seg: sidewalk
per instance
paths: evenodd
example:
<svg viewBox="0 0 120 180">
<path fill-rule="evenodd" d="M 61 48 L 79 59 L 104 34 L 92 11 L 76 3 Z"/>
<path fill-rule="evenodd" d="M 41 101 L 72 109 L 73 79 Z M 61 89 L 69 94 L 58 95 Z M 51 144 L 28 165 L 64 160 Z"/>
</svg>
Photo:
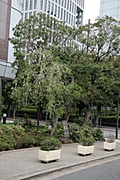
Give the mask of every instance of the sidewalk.
<svg viewBox="0 0 120 180">
<path fill-rule="evenodd" d="M 17 150 L 7 151 L 0 152 L 0 180 L 15 180 L 30 179 L 31 176 L 31 179 L 36 176 L 43 176 L 46 174 L 50 173 L 75 166 L 81 165 L 85 164 L 89 162 L 93 162 L 98 160 L 102 160 L 107 158 L 120 155 L 120 143 L 118 140 L 117 142 L 117 147 L 115 151 L 109 151 L 111 152 L 105 151 L 103 149 L 103 142 L 96 142 L 95 145 L 95 150 L 93 154 L 92 155 L 83 157 L 84 156 L 79 156 L 77 152 L 77 148 L 78 144 L 77 143 L 69 144 L 64 144 L 62 147 L 62 152 L 60 160 L 58 162 L 42 163 L 38 160 L 38 158 L 39 148 L 33 148 Z"/>
</svg>

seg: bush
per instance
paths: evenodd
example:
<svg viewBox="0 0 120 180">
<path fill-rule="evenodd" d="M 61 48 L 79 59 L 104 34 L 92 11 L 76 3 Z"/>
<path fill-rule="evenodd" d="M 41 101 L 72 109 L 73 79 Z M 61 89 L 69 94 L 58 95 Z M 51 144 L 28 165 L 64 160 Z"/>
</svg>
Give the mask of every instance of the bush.
<svg viewBox="0 0 120 180">
<path fill-rule="evenodd" d="M 16 145 L 15 147 L 16 149 L 23 148 L 27 148 L 32 147 L 36 144 L 36 140 L 31 136 L 27 134 L 25 134 L 25 135 L 20 138 L 19 137 L 16 141 Z"/>
<path fill-rule="evenodd" d="M 99 128 L 98 129 L 94 129 L 93 136 L 94 137 L 96 141 L 103 141 L 104 139 L 103 131 Z"/>
<path fill-rule="evenodd" d="M 48 138 L 46 139 L 42 142 L 41 143 L 40 149 L 45 151 L 56 150 L 60 149 L 62 145 L 60 141 L 58 139 L 52 138 Z"/>
<path fill-rule="evenodd" d="M 107 138 L 107 142 L 109 143 L 113 143 L 115 140 L 115 136 L 112 134 L 110 134 Z"/>
<path fill-rule="evenodd" d="M 22 128 L 22 127 L 18 125 L 16 126 L 12 124 L 0 124 L 0 134 L 3 134 L 11 136 L 15 138 L 15 139 L 22 136 L 23 134 L 24 136 L 24 128 Z"/>
<path fill-rule="evenodd" d="M 15 138 L 11 136 L 7 135 L 3 134 L 5 135 L 1 134 L 0 135 L 0 151 L 10 150 L 14 149 L 14 148 L 16 145 Z"/>
<path fill-rule="evenodd" d="M 84 118 L 80 117 L 78 118 L 76 118 L 74 122 L 78 124 L 80 126 L 84 125 L 83 124 Z"/>
<path fill-rule="evenodd" d="M 41 125 L 40 124 L 38 133 L 51 133 L 51 128 L 47 128 L 49 127 L 46 125 Z"/>
<path fill-rule="evenodd" d="M 92 146 L 94 144 L 95 140 L 93 137 L 94 136 L 90 136 L 88 137 L 83 137 L 81 142 L 83 143 L 80 143 L 84 146 Z"/>
<path fill-rule="evenodd" d="M 69 129 L 70 139 L 74 141 L 72 142 L 80 142 L 83 135 L 81 131 L 80 130 L 80 126 L 74 123 L 70 125 L 69 124 Z"/>
</svg>

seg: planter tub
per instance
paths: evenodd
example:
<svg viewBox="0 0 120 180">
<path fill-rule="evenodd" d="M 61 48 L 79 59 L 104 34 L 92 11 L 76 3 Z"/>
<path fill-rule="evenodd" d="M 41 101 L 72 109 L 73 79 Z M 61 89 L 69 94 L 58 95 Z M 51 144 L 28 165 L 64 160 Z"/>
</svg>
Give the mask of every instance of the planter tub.
<svg viewBox="0 0 120 180">
<path fill-rule="evenodd" d="M 94 145 L 92 146 L 86 146 L 78 145 L 78 154 L 85 155 L 92 154 L 94 151 Z"/>
<path fill-rule="evenodd" d="M 105 142 L 104 143 L 104 149 L 106 150 L 110 150 L 108 151 L 113 150 L 116 148 L 116 142 L 111 143 Z"/>
<path fill-rule="evenodd" d="M 47 151 L 39 150 L 39 160 L 42 161 L 47 162 L 60 159 L 61 151 L 61 149 L 57 150 Z"/>
</svg>

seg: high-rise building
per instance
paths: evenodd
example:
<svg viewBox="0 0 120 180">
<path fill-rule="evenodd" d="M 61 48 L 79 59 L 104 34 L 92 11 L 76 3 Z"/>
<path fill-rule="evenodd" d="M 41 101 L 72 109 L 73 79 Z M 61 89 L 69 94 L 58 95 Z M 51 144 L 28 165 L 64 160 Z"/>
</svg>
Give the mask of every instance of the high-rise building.
<svg viewBox="0 0 120 180">
<path fill-rule="evenodd" d="M 78 26 L 82 25 L 83 21 L 84 1 L 86 0 L 22 0 L 22 13 L 23 11 L 22 17 L 23 21 L 31 16 L 31 15 L 36 14 L 39 12 L 42 13 L 49 14 L 53 17 L 57 18 L 59 20 L 65 21 L 67 25 L 72 26 L 80 27 Z"/>
<path fill-rule="evenodd" d="M 116 20 L 120 20 L 120 0 L 100 0 L 100 11 L 99 15 L 100 17 L 104 17 L 106 15 L 110 16 L 116 19 Z"/>
<path fill-rule="evenodd" d="M 11 64 L 14 60 L 13 52 L 14 52 L 12 45 L 8 40 L 9 37 L 12 37 L 12 29 L 21 18 L 21 7 L 20 0 L 0 0 L 0 94 L 1 96 L 2 90 L 1 79 L 4 78 L 10 79 L 14 79 L 15 75 L 16 74 L 11 71 L 13 71 L 13 67 L 12 69 Z"/>
</svg>

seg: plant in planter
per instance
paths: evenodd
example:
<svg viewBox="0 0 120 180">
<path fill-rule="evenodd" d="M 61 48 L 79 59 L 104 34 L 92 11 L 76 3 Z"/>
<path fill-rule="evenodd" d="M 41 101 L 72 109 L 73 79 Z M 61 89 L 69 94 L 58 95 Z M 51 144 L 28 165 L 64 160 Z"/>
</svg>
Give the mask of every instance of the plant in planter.
<svg viewBox="0 0 120 180">
<path fill-rule="evenodd" d="M 94 143 L 95 141 L 92 135 L 88 137 L 83 137 L 81 143 L 81 145 L 78 145 L 78 154 L 82 155 L 86 155 L 91 154 L 94 152 Z"/>
<path fill-rule="evenodd" d="M 104 150 L 109 150 L 107 151 L 114 150 L 116 147 L 115 136 L 111 134 L 107 137 L 106 142 L 104 142 Z"/>
<path fill-rule="evenodd" d="M 48 138 L 46 139 L 42 142 L 41 143 L 40 149 L 39 152 L 39 160 L 42 161 L 49 163 L 47 162 L 51 161 L 60 159 L 61 152 L 61 148 L 62 144 L 61 143 L 58 139 L 52 138 Z"/>
</svg>

